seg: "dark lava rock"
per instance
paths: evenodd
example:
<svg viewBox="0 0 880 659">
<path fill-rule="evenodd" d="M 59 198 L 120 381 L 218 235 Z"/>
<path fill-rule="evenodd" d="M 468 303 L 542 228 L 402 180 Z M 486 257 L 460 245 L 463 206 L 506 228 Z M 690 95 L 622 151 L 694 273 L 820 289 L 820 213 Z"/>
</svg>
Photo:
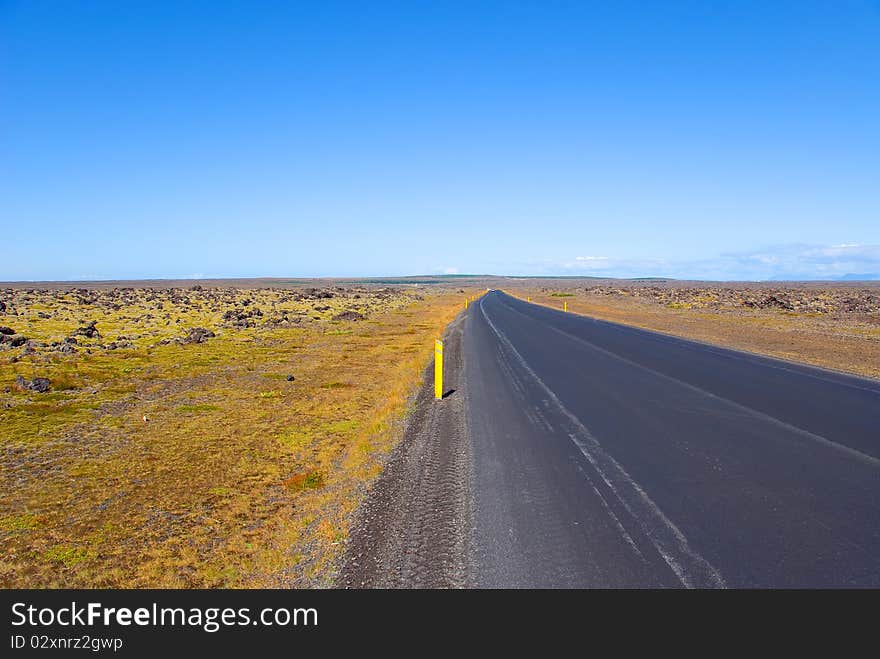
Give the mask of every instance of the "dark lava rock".
<svg viewBox="0 0 880 659">
<path fill-rule="evenodd" d="M 12 347 L 18 347 L 25 344 L 28 340 L 27 336 L 19 335 L 12 335 L 0 334 L 0 343 L 5 343 Z"/>
<path fill-rule="evenodd" d="M 346 311 L 333 316 L 333 320 L 340 321 L 353 321 L 364 320 L 366 317 L 362 314 L 358 312 L 354 311 Z"/>
<path fill-rule="evenodd" d="M 199 343 L 204 343 L 208 338 L 212 338 L 216 336 L 215 333 L 205 328 L 198 327 L 190 329 L 186 337 L 183 338 L 182 343 L 186 344 Z"/>
<path fill-rule="evenodd" d="M 232 309 L 225 312 L 223 316 L 226 325 L 239 328 L 255 327 L 255 322 L 251 319 L 255 316 L 262 316 L 262 311 L 256 308 L 249 311 L 244 311 Z"/>
<path fill-rule="evenodd" d="M 763 301 L 763 307 L 775 307 L 787 310 L 793 310 L 793 306 L 790 301 L 783 296 L 779 295 L 768 295 Z"/>
<path fill-rule="evenodd" d="M 16 333 L 15 330 L 9 327 L 5 326 L 0 326 L 0 334 L 9 335 L 13 335 Z"/>
<path fill-rule="evenodd" d="M 97 329 L 96 326 L 97 321 L 92 320 L 86 325 L 77 329 L 73 333 L 73 335 L 79 335 L 84 336 L 88 338 L 100 338 L 100 334 Z"/>
<path fill-rule="evenodd" d="M 44 393 L 48 391 L 50 387 L 50 380 L 46 378 L 35 378 L 30 381 L 27 380 L 20 375 L 18 375 L 16 379 L 16 383 L 18 387 L 24 390 L 33 391 L 39 393 Z"/>
<path fill-rule="evenodd" d="M 293 375 L 289 375 L 286 377 L 286 381 L 290 382 L 295 380 L 295 378 Z"/>
</svg>

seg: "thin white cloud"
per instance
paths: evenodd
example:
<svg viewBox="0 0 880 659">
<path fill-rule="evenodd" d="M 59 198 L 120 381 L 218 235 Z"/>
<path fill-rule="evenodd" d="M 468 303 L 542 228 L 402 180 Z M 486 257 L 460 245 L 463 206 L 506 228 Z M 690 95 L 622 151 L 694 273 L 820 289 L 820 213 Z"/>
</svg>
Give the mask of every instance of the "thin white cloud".
<svg viewBox="0 0 880 659">
<path fill-rule="evenodd" d="M 694 277 L 718 279 L 778 280 L 783 279 L 833 279 L 865 277 L 874 278 L 880 275 L 880 245 L 865 245 L 854 242 L 828 246 L 795 244 L 771 246 L 758 251 L 726 253 L 715 259 L 687 264 L 678 264 L 681 270 L 695 272 Z"/>
<path fill-rule="evenodd" d="M 671 261 L 664 259 L 630 259 L 611 256 L 579 256 L 554 263 L 534 264 L 547 274 L 556 274 L 619 277 L 645 277 L 654 276 L 684 279 L 732 280 L 829 279 L 880 278 L 880 245 L 853 243 L 840 243 L 833 245 L 816 245 L 792 244 L 771 246 L 755 251 L 725 253 L 709 259 Z"/>
</svg>

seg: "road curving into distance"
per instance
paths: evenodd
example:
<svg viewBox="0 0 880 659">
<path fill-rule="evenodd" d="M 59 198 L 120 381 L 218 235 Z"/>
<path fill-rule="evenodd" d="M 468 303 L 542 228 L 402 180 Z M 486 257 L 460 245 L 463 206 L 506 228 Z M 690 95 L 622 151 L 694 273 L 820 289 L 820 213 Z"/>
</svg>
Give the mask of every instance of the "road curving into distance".
<svg viewBox="0 0 880 659">
<path fill-rule="evenodd" d="M 880 386 L 878 382 L 707 345 L 537 306 L 493 290 L 468 309 L 461 344 L 472 468 L 473 528 L 468 585 L 479 587 L 875 587 L 880 585 Z"/>
</svg>

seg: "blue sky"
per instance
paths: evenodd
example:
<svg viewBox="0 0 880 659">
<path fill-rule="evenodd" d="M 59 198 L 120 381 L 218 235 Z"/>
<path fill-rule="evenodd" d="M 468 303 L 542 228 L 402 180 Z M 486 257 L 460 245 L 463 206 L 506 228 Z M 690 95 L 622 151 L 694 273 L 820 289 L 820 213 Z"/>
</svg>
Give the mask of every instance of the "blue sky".
<svg viewBox="0 0 880 659">
<path fill-rule="evenodd" d="M 459 2 L 337 3 L 20 1 L 0 0 L 0 280 L 217 276 L 341 276 L 461 273 L 664 276 L 724 279 L 823 278 L 880 271 L 880 9 L 878 1 L 778 2 Z"/>
</svg>

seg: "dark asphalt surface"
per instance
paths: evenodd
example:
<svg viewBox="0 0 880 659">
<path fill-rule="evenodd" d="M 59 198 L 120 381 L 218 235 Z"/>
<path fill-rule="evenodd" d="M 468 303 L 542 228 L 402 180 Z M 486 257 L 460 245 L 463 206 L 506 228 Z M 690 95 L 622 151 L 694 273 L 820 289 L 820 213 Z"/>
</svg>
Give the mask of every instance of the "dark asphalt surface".
<svg viewBox="0 0 880 659">
<path fill-rule="evenodd" d="M 462 348 L 473 465 L 474 529 L 471 585 L 487 587 L 827 587 L 880 586 L 880 383 L 666 336 L 532 305 L 493 290 L 471 307 L 465 319 Z"/>
</svg>

